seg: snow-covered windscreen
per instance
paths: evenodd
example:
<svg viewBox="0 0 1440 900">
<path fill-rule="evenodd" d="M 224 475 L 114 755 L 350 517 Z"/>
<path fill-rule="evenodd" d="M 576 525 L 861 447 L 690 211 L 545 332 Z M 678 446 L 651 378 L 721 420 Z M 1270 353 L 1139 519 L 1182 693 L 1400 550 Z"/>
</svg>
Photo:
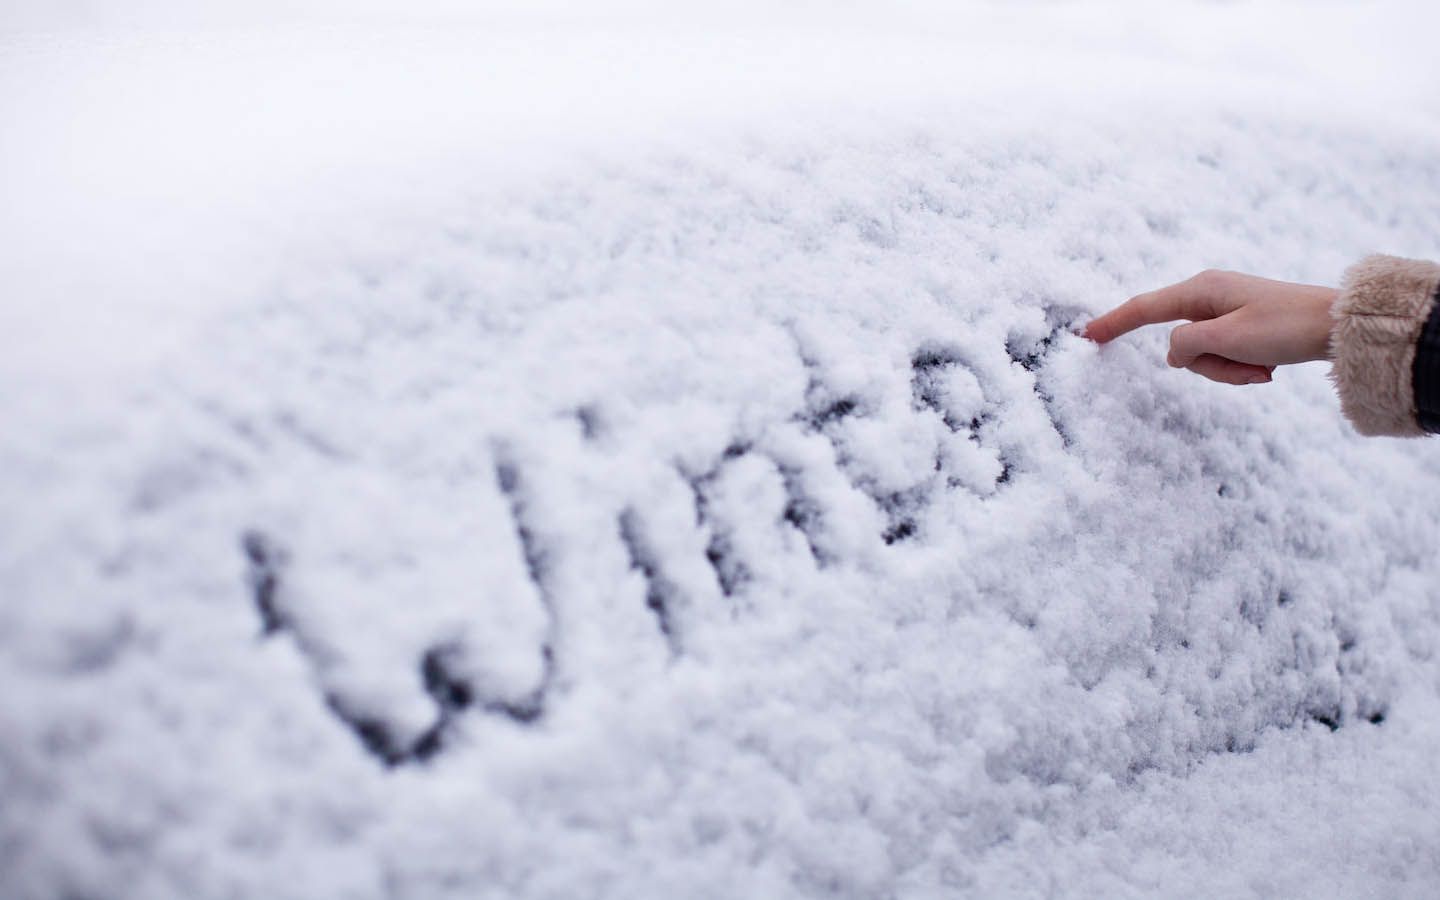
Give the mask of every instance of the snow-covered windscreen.
<svg viewBox="0 0 1440 900">
<path fill-rule="evenodd" d="M 0 581 L 0 895 L 170 898 L 1434 896 L 1440 889 L 1440 564 L 1440 451 L 1428 443 L 1358 438 L 1342 418 L 1322 364 L 1282 370 L 1271 385 L 1232 389 L 1166 368 L 1162 328 L 1097 349 L 1074 329 L 1129 296 L 1215 266 L 1328 285 L 1365 252 L 1440 257 L 1440 64 L 1430 3 L 1377 3 L 764 5 L 683 14 L 644 2 L 606 7 L 265 5 L 200 13 L 175 2 L 119 11 L 21 2 L 0 24 Z"/>
</svg>

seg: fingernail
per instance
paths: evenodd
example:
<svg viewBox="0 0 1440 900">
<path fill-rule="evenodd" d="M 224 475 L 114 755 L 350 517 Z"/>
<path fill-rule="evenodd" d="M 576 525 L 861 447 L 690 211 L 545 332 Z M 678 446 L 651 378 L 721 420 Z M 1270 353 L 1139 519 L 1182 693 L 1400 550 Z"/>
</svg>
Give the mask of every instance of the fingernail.
<svg viewBox="0 0 1440 900">
<path fill-rule="evenodd" d="M 1261 375 L 1255 375 L 1250 378 L 1247 383 L 1252 385 L 1268 383 L 1273 379 L 1269 376 Z"/>
</svg>

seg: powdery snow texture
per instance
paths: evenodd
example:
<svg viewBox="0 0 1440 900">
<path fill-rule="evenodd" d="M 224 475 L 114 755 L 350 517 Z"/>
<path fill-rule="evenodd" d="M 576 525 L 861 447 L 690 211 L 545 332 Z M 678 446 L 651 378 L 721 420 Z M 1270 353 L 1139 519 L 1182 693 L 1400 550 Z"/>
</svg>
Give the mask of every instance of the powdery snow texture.
<svg viewBox="0 0 1440 900">
<path fill-rule="evenodd" d="M 1239 95 L 1179 110 L 1155 97 L 1019 108 L 943 100 L 930 107 L 752 122 L 513 168 L 513 176 L 428 173 L 444 200 L 419 187 L 392 218 L 332 215 L 297 245 L 276 225 L 272 265 L 201 274 L 240 300 L 192 315 L 184 341 L 101 385 L 15 367 L 0 450 L 0 886 L 7 897 L 1147 896 L 1425 896 L 1440 890 L 1440 808 L 1437 804 L 1440 458 L 1429 444 L 1358 439 L 1341 420 L 1322 366 L 1283 371 L 1270 387 L 1235 390 L 1164 369 L 1159 329 L 1097 351 L 1071 329 L 1129 294 L 1216 264 L 1329 283 L 1361 252 L 1440 253 L 1440 133 L 1432 126 L 1279 111 Z"/>
</svg>

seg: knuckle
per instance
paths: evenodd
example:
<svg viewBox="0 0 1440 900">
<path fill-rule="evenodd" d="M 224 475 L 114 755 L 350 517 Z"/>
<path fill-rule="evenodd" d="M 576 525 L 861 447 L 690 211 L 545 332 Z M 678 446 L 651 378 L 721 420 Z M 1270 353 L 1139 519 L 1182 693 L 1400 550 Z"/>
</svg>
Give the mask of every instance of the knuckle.
<svg viewBox="0 0 1440 900">
<path fill-rule="evenodd" d="M 1193 276 L 1191 280 L 1193 285 L 1203 290 L 1210 291 L 1221 289 L 1228 280 L 1230 273 L 1214 268 L 1204 270 Z"/>
</svg>

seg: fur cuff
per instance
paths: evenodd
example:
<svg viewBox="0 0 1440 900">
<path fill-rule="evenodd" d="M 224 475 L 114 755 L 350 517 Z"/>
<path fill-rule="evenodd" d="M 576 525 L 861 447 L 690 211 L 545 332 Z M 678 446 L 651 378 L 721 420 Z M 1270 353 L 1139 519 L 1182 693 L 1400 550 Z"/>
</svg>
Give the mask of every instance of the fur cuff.
<svg viewBox="0 0 1440 900">
<path fill-rule="evenodd" d="M 1358 432 L 1368 435 L 1419 436 L 1426 433 L 1417 424 L 1412 379 L 1416 342 L 1427 317 L 1440 279 L 1440 264 L 1382 255 L 1371 255 L 1352 265 L 1345 273 L 1339 295 L 1331 310 L 1335 323 L 1330 336 L 1331 376 L 1339 393 L 1342 409 Z"/>
</svg>

